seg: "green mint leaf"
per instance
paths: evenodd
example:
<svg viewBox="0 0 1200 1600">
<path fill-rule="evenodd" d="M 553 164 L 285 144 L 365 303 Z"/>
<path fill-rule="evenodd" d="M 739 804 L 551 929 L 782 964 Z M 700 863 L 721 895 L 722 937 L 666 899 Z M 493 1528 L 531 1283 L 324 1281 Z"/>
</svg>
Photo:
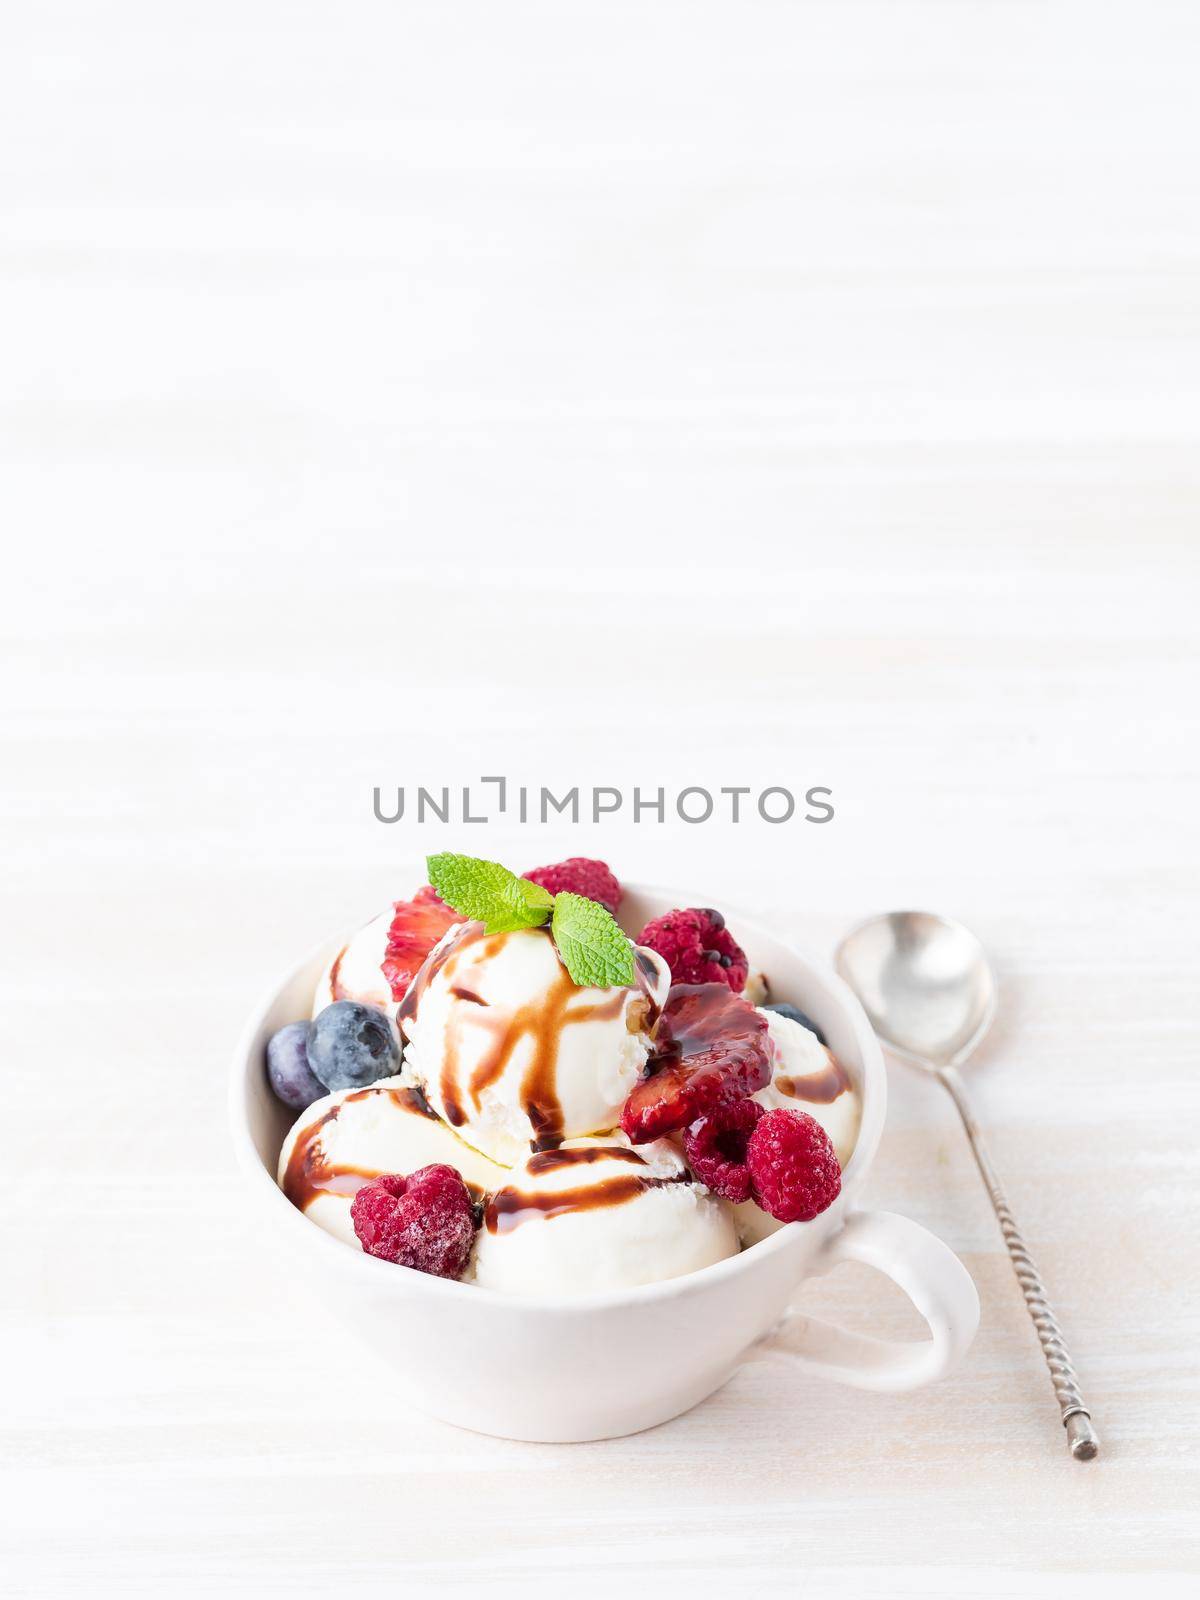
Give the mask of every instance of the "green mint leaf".
<svg viewBox="0 0 1200 1600">
<path fill-rule="evenodd" d="M 519 878 L 498 863 L 450 853 L 442 853 L 427 858 L 428 880 L 443 901 L 469 920 L 483 922 L 488 933 L 500 933 L 541 925 L 549 920 L 553 898 L 547 890 L 527 880 Z"/>
<path fill-rule="evenodd" d="M 635 978 L 633 950 L 630 942 L 608 910 L 596 902 L 568 892 L 561 892 L 554 897 L 551 933 L 570 977 L 579 986 L 603 988 L 618 985 L 631 985 Z"/>
<path fill-rule="evenodd" d="M 550 920 L 554 896 L 542 886 L 524 878 L 515 878 L 512 893 L 519 898 L 519 903 L 529 915 L 530 921 L 528 925 L 539 926 Z"/>
</svg>

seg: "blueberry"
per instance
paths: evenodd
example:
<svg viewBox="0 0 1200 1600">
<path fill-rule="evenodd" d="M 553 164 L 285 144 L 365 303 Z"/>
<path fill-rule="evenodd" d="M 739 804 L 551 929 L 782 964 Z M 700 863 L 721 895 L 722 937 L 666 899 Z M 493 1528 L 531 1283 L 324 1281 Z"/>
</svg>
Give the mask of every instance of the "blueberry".
<svg viewBox="0 0 1200 1600">
<path fill-rule="evenodd" d="M 767 1004 L 763 1009 L 770 1012 L 774 1012 L 798 1023 L 816 1035 L 819 1041 L 823 1046 L 827 1046 L 827 1039 L 821 1028 L 806 1014 L 798 1008 L 788 1003 Z"/>
<path fill-rule="evenodd" d="M 363 1087 L 398 1071 L 400 1055 L 395 1035 L 386 1015 L 377 1008 L 352 1001 L 336 1001 L 323 1009 L 309 1026 L 307 1046 L 309 1064 L 314 1074 L 330 1091 Z"/>
<path fill-rule="evenodd" d="M 267 1046 L 267 1071 L 271 1088 L 281 1102 L 299 1112 L 326 1094 L 326 1089 L 312 1072 L 307 1055 L 308 1022 L 293 1022 L 279 1029 L 269 1040 Z"/>
</svg>

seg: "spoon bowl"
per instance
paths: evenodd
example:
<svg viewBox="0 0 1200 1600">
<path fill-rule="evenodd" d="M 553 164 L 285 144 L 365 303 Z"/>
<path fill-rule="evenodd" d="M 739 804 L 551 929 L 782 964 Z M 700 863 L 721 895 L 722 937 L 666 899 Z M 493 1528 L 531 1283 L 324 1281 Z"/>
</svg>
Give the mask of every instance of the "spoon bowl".
<svg viewBox="0 0 1200 1600">
<path fill-rule="evenodd" d="M 980 941 L 962 924 L 931 912 L 910 910 L 891 912 L 868 919 L 846 936 L 836 954 L 837 970 L 862 1001 L 875 1032 L 891 1050 L 920 1065 L 936 1069 L 963 1062 L 987 1032 L 996 1012 L 997 985 L 994 972 Z"/>
</svg>

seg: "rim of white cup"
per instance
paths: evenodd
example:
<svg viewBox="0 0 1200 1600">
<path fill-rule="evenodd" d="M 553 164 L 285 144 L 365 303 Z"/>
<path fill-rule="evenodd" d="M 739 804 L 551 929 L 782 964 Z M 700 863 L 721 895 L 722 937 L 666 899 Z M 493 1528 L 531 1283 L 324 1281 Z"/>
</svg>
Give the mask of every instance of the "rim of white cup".
<svg viewBox="0 0 1200 1600">
<path fill-rule="evenodd" d="M 513 1294 L 403 1268 L 355 1250 L 313 1222 L 287 1199 L 255 1146 L 245 1109 L 248 1074 L 265 1070 L 260 1048 L 256 1047 L 265 1020 L 282 991 L 324 954 L 326 958 L 358 930 L 357 925 L 350 935 L 322 942 L 271 984 L 243 1028 L 232 1060 L 228 1096 L 230 1128 L 237 1160 L 246 1179 L 275 1210 L 281 1225 L 294 1227 L 296 1247 L 321 1250 L 328 1266 L 356 1275 L 375 1274 L 374 1289 L 390 1283 L 393 1289 L 419 1294 L 470 1295 L 472 1304 L 491 1303 L 511 1310 L 520 1307 L 567 1316 L 700 1293 L 721 1280 L 751 1270 L 766 1254 L 786 1251 L 798 1240 L 800 1230 L 827 1230 L 829 1212 L 809 1222 L 792 1222 L 735 1255 L 690 1273 L 627 1288 L 571 1296 Z M 754 918 L 732 910 L 728 918 L 739 927 L 784 946 L 792 960 L 826 987 L 854 1034 L 862 1067 L 860 1128 L 833 1211 L 843 1213 L 863 1180 L 878 1147 L 886 1114 L 886 1077 L 882 1050 L 858 999 L 836 972 L 810 959 Z M 630 892 L 664 898 L 676 905 L 704 904 L 703 898 L 658 885 L 630 881 L 626 886 Z M 805 1010 L 802 995 L 794 1000 Z"/>
</svg>

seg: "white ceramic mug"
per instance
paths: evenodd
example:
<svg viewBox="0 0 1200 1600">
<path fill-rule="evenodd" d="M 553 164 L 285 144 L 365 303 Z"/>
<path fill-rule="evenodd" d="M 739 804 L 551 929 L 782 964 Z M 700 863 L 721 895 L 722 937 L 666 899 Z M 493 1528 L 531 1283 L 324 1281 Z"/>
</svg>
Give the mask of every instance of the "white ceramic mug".
<svg viewBox="0 0 1200 1600">
<path fill-rule="evenodd" d="M 914 1343 L 883 1341 L 803 1318 L 792 1341 L 799 1369 L 811 1376 L 883 1391 L 909 1390 L 942 1376 L 966 1353 L 978 1323 L 979 1303 L 972 1279 L 954 1254 L 930 1232 L 898 1215 L 855 1208 L 882 1132 L 887 1102 L 883 1056 L 864 1014 L 846 985 L 740 915 L 733 924 L 752 967 L 768 974 L 775 997 L 798 1005 L 819 1024 L 862 1095 L 862 1126 L 837 1202 L 812 1222 L 791 1224 L 739 1255 L 683 1277 L 626 1290 L 573 1299 L 514 1297 L 404 1269 L 361 1253 L 315 1226 L 288 1202 L 275 1183 L 276 1161 L 291 1116 L 269 1091 L 264 1068 L 265 1042 L 278 1026 L 308 1015 L 316 980 L 341 940 L 323 948 L 289 974 L 248 1024 L 233 1061 L 230 1106 L 233 1139 L 268 1250 L 286 1249 L 312 1293 L 387 1362 L 413 1405 L 448 1422 L 486 1433 L 523 1440 L 576 1441 L 618 1436 L 654 1426 L 691 1408 L 725 1383 L 752 1348 L 776 1327 L 801 1281 L 846 1260 L 865 1262 L 901 1286 L 930 1327 L 930 1339 Z M 703 898 L 630 887 L 620 919 L 631 932 L 674 906 L 704 903 Z"/>
</svg>

